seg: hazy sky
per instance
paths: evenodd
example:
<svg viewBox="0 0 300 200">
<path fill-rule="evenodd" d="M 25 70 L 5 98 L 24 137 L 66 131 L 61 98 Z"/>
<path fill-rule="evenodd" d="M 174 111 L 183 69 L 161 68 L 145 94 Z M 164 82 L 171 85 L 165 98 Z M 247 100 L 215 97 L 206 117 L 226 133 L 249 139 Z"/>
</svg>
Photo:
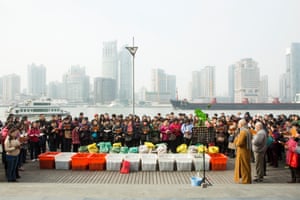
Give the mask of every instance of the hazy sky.
<svg viewBox="0 0 300 200">
<path fill-rule="evenodd" d="M 192 70 L 199 70 L 205 66 L 212 65 L 216 66 L 217 88 L 217 94 L 222 95 L 227 92 L 227 72 L 228 66 L 243 58 L 250 57 L 257 61 L 261 70 L 261 75 L 269 75 L 270 93 L 278 96 L 278 76 L 285 71 L 285 51 L 291 42 L 300 42 L 300 0 L 294 0 L 133 0 L 5 0 L 0 0 L 0 76 L 12 73 L 22 75 L 22 88 L 27 87 L 27 65 L 33 63 L 46 65 L 47 69 L 47 82 L 54 80 L 61 81 L 63 73 L 67 72 L 71 65 L 79 64 L 86 67 L 87 74 L 93 77 L 101 75 L 102 41 L 117 40 L 119 48 L 125 44 L 131 44 L 134 35 L 136 44 L 139 48 L 136 55 L 136 89 L 142 82 L 148 87 L 151 81 L 149 75 L 152 68 L 162 68 L 169 74 L 177 75 L 177 83 L 180 97 L 186 97 Z"/>
</svg>

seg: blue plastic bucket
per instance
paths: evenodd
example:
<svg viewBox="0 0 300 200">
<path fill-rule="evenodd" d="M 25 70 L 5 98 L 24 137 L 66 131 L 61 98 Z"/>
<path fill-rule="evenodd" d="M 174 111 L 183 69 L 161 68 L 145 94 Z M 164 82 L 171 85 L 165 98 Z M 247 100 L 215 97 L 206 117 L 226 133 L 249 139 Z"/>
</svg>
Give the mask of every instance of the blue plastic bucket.
<svg viewBox="0 0 300 200">
<path fill-rule="evenodd" d="M 194 186 L 200 186 L 202 182 L 202 178 L 196 177 L 191 177 L 191 185 Z"/>
</svg>

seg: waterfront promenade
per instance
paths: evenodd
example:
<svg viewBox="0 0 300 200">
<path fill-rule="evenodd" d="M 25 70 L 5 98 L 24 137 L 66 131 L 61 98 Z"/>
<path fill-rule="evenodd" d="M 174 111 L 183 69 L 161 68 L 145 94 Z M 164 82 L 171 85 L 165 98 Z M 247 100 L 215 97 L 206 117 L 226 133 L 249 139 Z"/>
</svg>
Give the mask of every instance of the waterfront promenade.
<svg viewBox="0 0 300 200">
<path fill-rule="evenodd" d="M 285 183 L 290 179 L 289 169 L 288 171 L 281 162 L 278 168 L 268 167 L 267 174 L 263 183 L 247 185 L 235 184 L 233 180 L 234 159 L 228 159 L 227 171 L 207 171 L 207 178 L 213 185 L 206 188 L 196 187 L 191 186 L 190 177 L 197 175 L 197 171 L 183 172 L 176 171 L 172 172 L 143 172 L 141 171 L 128 174 L 120 174 L 119 172 L 103 171 L 83 171 L 61 170 L 40 170 L 38 162 L 29 162 L 25 164 L 25 171 L 19 173 L 23 176 L 18 183 L 6 183 L 4 176 L 4 170 L 2 164 L 0 170 L 0 193 L 1 199 L 20 199 L 24 200 L 28 199 L 32 200 L 39 199 L 74 199 L 78 200 L 83 199 L 87 200 L 100 199 L 106 200 L 111 199 L 208 199 L 282 199 L 299 199 L 300 195 L 300 184 L 289 184 Z M 252 163 L 252 171 L 254 176 L 254 166 Z M 203 176 L 202 171 L 198 175 Z"/>
</svg>

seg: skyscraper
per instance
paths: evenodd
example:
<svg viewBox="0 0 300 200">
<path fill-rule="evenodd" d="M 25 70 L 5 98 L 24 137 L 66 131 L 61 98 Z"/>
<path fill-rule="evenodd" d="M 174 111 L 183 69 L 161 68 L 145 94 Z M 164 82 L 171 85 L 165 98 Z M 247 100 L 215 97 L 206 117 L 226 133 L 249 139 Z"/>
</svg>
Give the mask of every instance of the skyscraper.
<svg viewBox="0 0 300 200">
<path fill-rule="evenodd" d="M 162 69 L 153 69 L 152 72 L 152 91 L 155 92 L 159 93 L 163 93 L 167 92 L 167 84 L 166 79 L 167 81 L 167 76 L 164 70 Z"/>
<path fill-rule="evenodd" d="M 115 79 L 110 78 L 106 78 L 98 77 L 96 78 L 94 78 L 94 103 L 97 104 L 97 103 L 102 104 L 108 104 L 113 101 L 116 97 L 114 91 L 116 91 L 116 83 Z"/>
<path fill-rule="evenodd" d="M 45 66 L 41 65 L 37 65 L 33 63 L 34 64 L 28 65 L 28 94 L 32 96 L 37 97 L 45 96 L 46 94 L 46 70 Z"/>
<path fill-rule="evenodd" d="M 207 101 L 211 100 L 211 98 L 215 97 L 215 67 L 213 66 L 207 66 L 205 67 L 199 71 L 193 71 L 192 74 L 192 99 L 201 99 Z"/>
<path fill-rule="evenodd" d="M 86 75 L 84 67 L 76 66 L 71 66 L 71 68 L 68 73 L 67 73 L 63 76 L 63 80 L 64 98 L 73 103 L 88 103 L 89 99 L 89 85 L 90 87 L 89 81 L 89 77 Z"/>
<path fill-rule="evenodd" d="M 290 101 L 288 102 L 292 102 L 295 100 L 296 94 L 300 93 L 300 86 L 299 82 L 300 78 L 300 43 L 292 43 L 290 48 L 287 49 L 286 54 L 286 61 L 287 69 L 286 71 L 288 79 L 287 91 L 288 89 L 287 96 L 288 94 L 287 99 Z"/>
<path fill-rule="evenodd" d="M 48 84 L 47 91 L 47 96 L 54 99 L 58 99 L 63 98 L 63 95 L 64 97 L 62 90 L 63 92 L 63 84 L 60 82 L 54 81 L 56 82 L 51 82 Z"/>
<path fill-rule="evenodd" d="M 4 104 L 9 104 L 13 102 L 13 101 L 17 99 L 15 97 L 20 94 L 21 90 L 21 80 L 20 76 L 19 76 L 15 74 L 11 74 L 2 77 L 3 94 L 2 99 Z"/>
<path fill-rule="evenodd" d="M 290 90 L 289 87 L 290 87 L 289 84 L 288 75 L 289 74 L 285 73 L 280 76 L 279 87 L 279 93 L 280 101 L 285 103 L 290 102 L 289 95 Z"/>
<path fill-rule="evenodd" d="M 255 61 L 251 58 L 245 58 L 247 59 L 243 59 L 235 64 L 235 76 L 234 78 L 235 82 L 234 86 L 235 90 L 235 95 L 234 93 L 236 103 L 240 103 L 244 100 L 243 99 L 247 98 L 250 103 L 253 103 L 258 102 L 259 98 L 260 76 L 260 71 L 258 67 L 256 66 L 258 65 L 256 61 Z"/>
<path fill-rule="evenodd" d="M 176 93 L 177 88 L 175 87 L 177 86 L 176 81 L 176 76 L 174 75 L 168 75 L 166 76 L 167 80 L 167 90 L 170 94 L 170 98 L 172 99 L 176 99 L 177 94 Z"/>
<path fill-rule="evenodd" d="M 268 91 L 268 76 L 264 75 L 266 76 L 262 76 L 260 80 L 259 97 L 259 102 L 267 103 L 268 101 L 269 94 Z"/>
<path fill-rule="evenodd" d="M 131 102 L 132 98 L 133 83 L 132 80 L 132 63 L 131 59 L 132 57 L 128 51 L 125 47 L 122 47 L 119 53 L 119 62 L 120 66 L 119 71 L 119 83 L 118 87 L 119 99 L 121 102 Z"/>
<path fill-rule="evenodd" d="M 235 77 L 234 75 L 235 65 L 230 65 L 228 68 L 228 95 L 230 99 L 230 102 L 234 102 L 234 84 L 235 80 L 234 77 Z"/>
</svg>

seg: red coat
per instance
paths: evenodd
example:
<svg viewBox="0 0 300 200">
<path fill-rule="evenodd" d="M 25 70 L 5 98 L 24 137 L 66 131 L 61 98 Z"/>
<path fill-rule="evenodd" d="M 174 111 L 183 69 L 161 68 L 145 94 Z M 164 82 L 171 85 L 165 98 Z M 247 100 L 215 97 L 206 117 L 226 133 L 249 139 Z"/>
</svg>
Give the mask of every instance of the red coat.
<svg viewBox="0 0 300 200">
<path fill-rule="evenodd" d="M 39 142 L 40 130 L 36 128 L 31 128 L 30 130 L 29 128 L 28 135 L 31 142 Z"/>
<path fill-rule="evenodd" d="M 295 151 L 295 150 L 297 146 L 297 142 L 292 138 L 290 138 L 288 142 L 286 144 L 287 148 L 286 155 L 286 164 L 290 166 L 290 167 L 297 168 L 299 167 L 299 156 Z"/>
</svg>

